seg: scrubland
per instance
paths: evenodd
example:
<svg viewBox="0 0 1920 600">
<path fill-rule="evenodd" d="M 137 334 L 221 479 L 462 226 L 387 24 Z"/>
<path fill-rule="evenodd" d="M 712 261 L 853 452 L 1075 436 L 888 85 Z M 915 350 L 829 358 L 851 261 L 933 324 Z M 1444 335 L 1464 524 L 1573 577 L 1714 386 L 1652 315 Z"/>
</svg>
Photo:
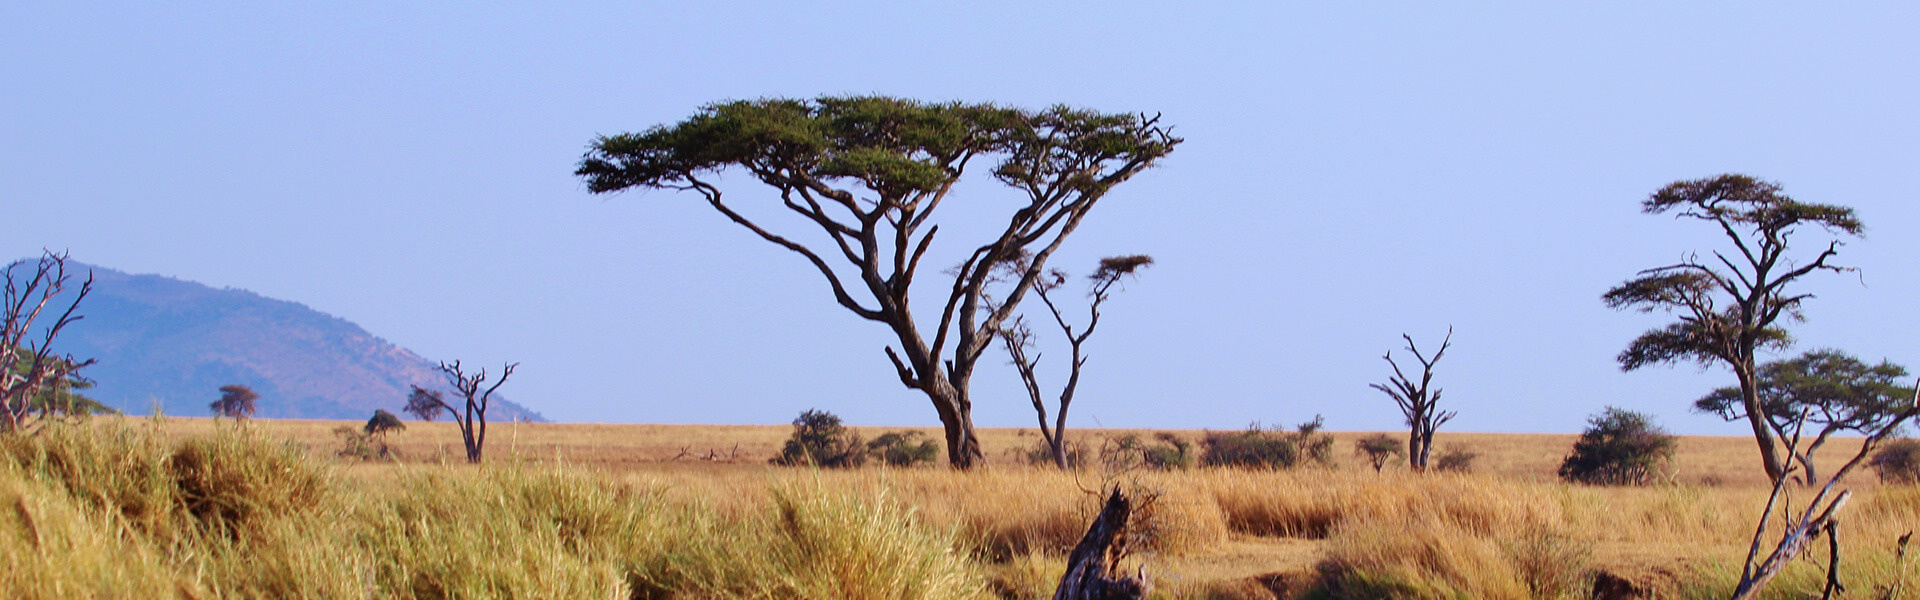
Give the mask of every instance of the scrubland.
<svg viewBox="0 0 1920 600">
<path fill-rule="evenodd" d="M 337 458 L 336 422 L 103 419 L 0 440 L 0 595 L 22 598 L 1046 598 L 1106 488 L 1117 485 L 1147 500 L 1131 539 L 1128 567 L 1144 566 L 1161 598 L 1587 598 L 1596 578 L 1618 579 L 1654 598 L 1708 598 L 1728 594 L 1768 492 L 1744 438 L 1685 437 L 1674 474 L 1662 485 L 1627 488 L 1565 485 L 1551 475 L 1574 436 L 1442 433 L 1439 445 L 1460 444 L 1482 454 L 1474 473 L 1414 475 L 1402 468 L 1376 473 L 1345 454 L 1358 434 L 1339 434 L 1340 465 L 1282 471 L 1193 470 L 1066 473 L 1016 464 L 1011 452 L 1036 439 L 1012 429 L 982 432 L 995 466 L 962 474 L 940 468 L 827 471 L 766 465 L 788 430 L 783 427 L 495 424 L 485 465 L 465 465 L 450 425 L 414 424 L 392 438 L 400 461 L 367 462 Z M 1920 487 L 1877 485 L 1867 473 L 1848 482 L 1859 494 L 1841 521 L 1842 579 L 1855 597 L 1876 598 L 1896 584 L 1915 598 L 1916 565 L 1895 559 L 1894 540 L 1920 523 Z M 1816 597 L 1825 578 L 1825 546 L 1797 563 L 1772 588 L 1770 598 Z M 1839 440 L 1823 451 L 1836 461 L 1857 441 Z"/>
</svg>

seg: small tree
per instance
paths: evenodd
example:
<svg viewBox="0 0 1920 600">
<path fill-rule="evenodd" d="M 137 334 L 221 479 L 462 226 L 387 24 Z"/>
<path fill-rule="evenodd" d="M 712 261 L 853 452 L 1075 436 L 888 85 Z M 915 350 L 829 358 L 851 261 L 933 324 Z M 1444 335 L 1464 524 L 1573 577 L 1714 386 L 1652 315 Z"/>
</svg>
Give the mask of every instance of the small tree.
<svg viewBox="0 0 1920 600">
<path fill-rule="evenodd" d="M 457 360 L 452 363 L 440 362 L 439 367 L 448 384 L 463 401 L 463 408 L 459 411 L 445 401 L 441 391 L 413 386 L 404 411 L 430 422 L 438 412 L 444 411 L 453 417 L 460 431 L 468 462 L 477 463 L 481 461 L 487 429 L 486 415 L 491 397 L 508 379 L 519 363 L 508 363 L 503 366 L 498 379 L 490 386 L 484 385 L 490 376 L 485 369 L 469 374 L 463 370 L 461 362 Z"/>
<path fill-rule="evenodd" d="M 1651 476 L 1672 459 L 1678 439 L 1654 424 L 1648 415 L 1609 406 L 1604 411 L 1589 418 L 1589 426 L 1576 443 L 1571 454 L 1565 458 L 1558 471 L 1560 478 L 1572 482 L 1605 485 L 1641 485 L 1649 483 Z"/>
<path fill-rule="evenodd" d="M 1642 203 L 1643 213 L 1660 214 L 1678 211 L 1676 216 L 1710 223 L 1731 241 L 1735 253 L 1713 252 L 1711 261 L 1692 254 L 1677 264 L 1647 269 L 1603 294 L 1607 307 L 1648 312 L 1656 310 L 1677 314 L 1679 321 L 1642 333 L 1616 358 L 1626 372 L 1651 365 L 1693 361 L 1703 366 L 1721 362 L 1733 371 L 1738 382 L 1740 409 L 1748 420 L 1769 479 L 1784 478 L 1791 452 L 1780 448 L 1761 395 L 1757 353 L 1762 348 L 1786 348 L 1790 340 L 1779 319 L 1802 320 L 1802 303 L 1812 295 L 1788 291 L 1788 286 L 1818 269 L 1839 272 L 1847 269 L 1828 263 L 1842 243 L 1836 238 L 1810 260 L 1797 261 L 1788 256 L 1789 240 L 1801 226 L 1819 227 L 1835 235 L 1859 236 L 1865 228 L 1850 207 L 1799 202 L 1782 193 L 1780 185 L 1743 175 L 1727 174 L 1705 179 L 1675 182 L 1658 190 Z"/>
<path fill-rule="evenodd" d="M 1759 369 L 1757 385 L 1765 420 L 1778 440 L 1787 440 L 1794 426 L 1813 425 L 1813 439 L 1800 446 L 1782 444 L 1781 449 L 1799 463 L 1803 485 L 1813 485 L 1819 480 L 1813 456 L 1833 434 L 1849 431 L 1867 435 L 1900 415 L 1914 391 L 1899 385 L 1907 369 L 1885 360 L 1873 366 L 1837 350 L 1822 348 L 1792 359 L 1767 363 Z M 1695 402 L 1695 410 L 1718 415 L 1730 421 L 1746 418 L 1740 387 L 1722 387 Z"/>
<path fill-rule="evenodd" d="M 844 427 L 840 418 L 828 411 L 809 409 L 793 421 L 793 431 L 783 448 L 781 454 L 770 461 L 776 464 L 790 466 L 810 465 L 828 468 L 854 468 L 864 464 L 867 449 L 857 433 Z"/>
<path fill-rule="evenodd" d="M 887 465 L 894 467 L 910 467 L 931 464 L 939 457 L 939 447 L 937 443 L 927 438 L 922 432 L 909 430 L 902 432 L 890 432 L 879 436 L 866 444 L 869 455 Z"/>
<path fill-rule="evenodd" d="M 1065 441 L 1068 412 L 1087 359 L 1083 347 L 1100 323 L 1102 304 L 1110 298 L 1113 287 L 1124 279 L 1153 264 L 1153 259 L 1145 254 L 1102 258 L 1094 273 L 1090 276 L 1088 317 L 1085 329 L 1077 333 L 1050 294 L 1069 280 L 1067 274 L 1059 270 L 1051 270 L 1047 277 L 1033 286 L 1033 290 L 1043 302 L 1068 342 L 1071 354 L 1066 382 L 1058 395 L 1058 410 L 1053 424 L 1048 424 L 1048 411 L 1036 370 L 1040 354 L 1029 354 L 1035 343 L 1035 335 L 1023 316 L 1016 316 L 996 332 L 1024 384 L 1038 417 L 1040 431 L 1056 466 L 1063 470 L 1071 468 Z M 1007 278 L 1015 279 L 1030 268 L 1028 257 L 1023 256 L 1003 267 Z M 997 305 L 987 297 L 989 310 L 997 310 Z"/>
<path fill-rule="evenodd" d="M 1883 483 L 1898 484 L 1909 484 L 1920 482 L 1920 440 L 1909 438 L 1888 440 L 1883 446 L 1872 454 L 1869 463 Z"/>
<path fill-rule="evenodd" d="M 49 358 L 53 372 L 65 371 L 68 375 L 45 380 L 40 390 L 29 403 L 28 409 L 43 416 L 58 415 L 81 417 L 97 414 L 118 414 L 118 411 L 78 392 L 93 387 L 94 382 L 72 369 L 64 358 Z M 30 351 L 25 348 L 15 348 L 18 355 L 13 374 L 16 379 L 25 379 L 33 361 Z"/>
<path fill-rule="evenodd" d="M 55 407 L 50 403 L 37 403 L 49 389 L 57 390 L 64 382 L 85 381 L 78 371 L 96 362 L 92 359 L 79 360 L 71 355 L 57 355 L 52 348 L 55 338 L 69 325 L 82 319 L 74 310 L 92 290 L 93 277 L 90 272 L 63 311 L 52 301 L 66 290 L 71 278 L 66 266 L 68 255 L 45 251 L 36 263 L 17 261 L 7 264 L 4 273 L 4 306 L 0 306 L 0 433 L 29 430 Z M 36 333 L 34 324 L 48 307 L 60 312 L 53 322 Z"/>
<path fill-rule="evenodd" d="M 208 405 L 216 417 L 222 416 L 239 420 L 249 418 L 256 413 L 256 401 L 259 397 L 249 386 L 234 384 L 220 387 L 221 397 Z"/>
<path fill-rule="evenodd" d="M 406 428 L 404 424 L 398 417 L 383 409 L 377 409 L 372 417 L 368 420 L 363 429 L 366 434 L 374 436 L 384 436 L 389 432 L 402 431 Z"/>
<path fill-rule="evenodd" d="M 1450 339 L 1453 332 L 1451 326 L 1441 346 L 1430 360 L 1423 356 L 1409 335 L 1403 334 L 1407 349 L 1422 366 L 1421 378 L 1417 384 L 1407 377 L 1389 352 L 1383 358 L 1392 366 L 1394 373 L 1387 384 L 1370 384 L 1371 387 L 1388 395 L 1397 403 L 1410 429 L 1407 452 L 1410 468 L 1416 472 L 1426 470 L 1437 428 L 1457 416 L 1457 411 L 1444 411 L 1437 408 L 1437 403 L 1441 396 L 1441 389 L 1431 387 L 1433 369 L 1450 346 Z"/>
<path fill-rule="evenodd" d="M 1406 454 L 1406 445 L 1387 434 L 1382 433 L 1365 437 L 1355 441 L 1355 454 L 1365 456 L 1369 463 L 1377 472 L 1381 472 L 1387 463 Z"/>
</svg>

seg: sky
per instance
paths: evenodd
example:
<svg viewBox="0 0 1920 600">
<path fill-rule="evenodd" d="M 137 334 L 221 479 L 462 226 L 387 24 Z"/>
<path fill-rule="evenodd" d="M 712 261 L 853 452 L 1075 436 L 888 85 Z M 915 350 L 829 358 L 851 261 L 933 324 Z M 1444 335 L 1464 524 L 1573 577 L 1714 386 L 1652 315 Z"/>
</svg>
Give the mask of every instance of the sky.
<svg viewBox="0 0 1920 600">
<path fill-rule="evenodd" d="M 1324 418 L 1333 430 L 1394 430 L 1404 420 L 1389 398 L 1367 386 L 1391 374 L 1382 356 L 1409 334 L 1429 352 L 1452 327 L 1454 340 L 1434 378 L 1457 417 L 1441 431 L 1574 432 L 1605 405 L 1647 412 L 1676 433 L 1741 435 L 1747 427 L 1687 411 L 1692 399 L 1733 380 L 1726 370 L 1685 365 L 1621 372 L 1613 358 L 1634 336 L 1668 317 L 1608 310 L 1599 295 L 1638 271 L 1727 246 L 1703 224 L 1639 213 L 1640 200 L 1667 183 L 1736 171 L 1779 182 L 1795 199 L 1855 207 L 1869 231 L 1845 242 L 1837 261 L 1860 271 L 1811 277 L 1799 289 L 1813 294 L 1792 353 L 1826 346 L 1919 367 L 1920 177 L 1920 7 L 1897 3 L 1196 3 L 715 3 L 203 3 L 135 6 L 13 2 L 0 9 L 0 255 L 30 257 L 49 247 L 91 264 L 249 290 L 337 315 L 430 359 L 522 363 L 503 392 L 558 421 L 777 424 L 815 407 L 864 425 L 937 425 L 929 401 L 900 385 L 882 351 L 889 333 L 835 305 L 824 281 L 795 255 L 761 241 L 691 196 L 660 191 L 593 196 L 571 172 L 594 137 L 678 122 L 712 101 L 853 94 L 1159 114 L 1186 141 L 1158 166 L 1111 192 L 1051 263 L 1084 274 L 1104 255 L 1150 253 L 1157 262 L 1107 303 L 1072 412 L 1071 427 L 1235 428 Z M 1035 417 L 1012 371 L 995 354 L 973 382 L 979 426 L 1029 426 Z M 998 222 L 1008 193 L 985 183 L 965 190 L 979 199 L 940 217 L 955 231 Z M 769 195 L 741 174 L 723 180 L 735 205 L 770 212 Z M 1066 355 L 1053 336 L 1039 367 L 1057 387 Z M 970 242 L 954 235 L 927 260 L 957 263 Z M 1813 229 L 1793 238 L 1803 257 L 1830 238 Z"/>
</svg>

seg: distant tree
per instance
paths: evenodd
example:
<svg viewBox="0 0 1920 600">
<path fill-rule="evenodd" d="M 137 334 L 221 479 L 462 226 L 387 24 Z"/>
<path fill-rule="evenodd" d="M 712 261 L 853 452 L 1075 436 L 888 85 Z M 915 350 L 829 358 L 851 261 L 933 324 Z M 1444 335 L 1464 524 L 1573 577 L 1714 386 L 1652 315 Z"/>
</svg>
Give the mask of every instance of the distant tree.
<svg viewBox="0 0 1920 600">
<path fill-rule="evenodd" d="M 67 371 L 67 376 L 45 380 L 40 391 L 30 402 L 29 410 L 45 415 L 84 416 L 98 414 L 119 414 L 116 410 L 78 392 L 94 387 L 94 382 L 81 375 L 78 371 L 71 368 L 64 358 L 48 358 L 55 371 Z M 30 351 L 25 348 L 15 348 L 19 355 L 15 364 L 13 374 L 16 379 L 25 379 L 33 361 Z"/>
<path fill-rule="evenodd" d="M 57 354 L 52 349 L 54 340 L 69 325 L 82 319 L 75 311 L 92 289 L 91 271 L 63 310 L 53 301 L 66 290 L 71 278 L 67 270 L 68 255 L 45 251 L 36 262 L 16 261 L 8 264 L 4 271 L 4 305 L 0 305 L 0 433 L 27 431 L 56 408 L 47 401 L 47 392 L 84 379 L 78 372 L 96 361 Z M 52 323 L 36 329 L 35 323 L 44 313 L 54 319 Z"/>
<path fill-rule="evenodd" d="M 1056 466 L 1063 470 L 1071 468 L 1065 441 L 1067 418 L 1087 357 L 1082 349 L 1100 322 L 1102 304 L 1108 300 L 1115 285 L 1153 263 L 1153 259 L 1145 254 L 1102 258 L 1094 273 L 1090 275 L 1088 315 L 1085 329 L 1077 333 L 1050 294 L 1068 281 L 1068 274 L 1059 270 L 1051 270 L 1047 277 L 1035 283 L 1032 289 L 1041 299 L 1068 342 L 1071 354 L 1066 382 L 1058 395 L 1058 410 L 1053 424 L 1048 424 L 1048 410 L 1036 369 L 1040 354 L 1028 354 L 1034 347 L 1036 337 L 1023 316 L 1016 316 L 996 331 L 1027 391 L 1038 417 L 1040 431 Z M 1029 269 L 1030 257 L 1024 256 L 1003 265 L 1008 278 L 1015 278 Z M 998 307 L 991 297 L 985 297 L 989 311 Z"/>
<path fill-rule="evenodd" d="M 840 418 L 831 412 L 809 409 L 793 421 L 793 431 L 780 454 L 770 462 L 787 466 L 816 466 L 828 468 L 854 468 L 864 464 L 867 449 L 857 433 L 843 426 Z"/>
<path fill-rule="evenodd" d="M 508 379 L 519 363 L 507 363 L 491 386 L 485 385 L 490 376 L 484 368 L 475 373 L 466 373 L 459 360 L 449 363 L 439 363 L 439 368 L 448 384 L 463 401 L 463 407 L 457 410 L 445 400 L 441 392 L 413 386 L 404 411 L 424 420 L 431 421 L 438 412 L 443 411 L 452 416 L 461 433 L 468 463 L 477 463 L 481 461 L 487 429 L 486 415 L 491 397 Z"/>
<path fill-rule="evenodd" d="M 681 123 L 596 139 L 576 171 L 596 194 L 639 188 L 696 192 L 716 210 L 764 240 L 800 255 L 826 279 L 838 304 L 862 318 L 884 324 L 900 345 L 885 349 L 903 385 L 926 394 L 943 425 L 949 464 L 965 470 L 985 461 L 971 418 L 970 379 L 996 333 L 1046 271 L 1048 260 L 1109 190 L 1156 164 L 1182 142 L 1155 116 L 1099 113 L 1063 106 L 1035 112 L 986 104 L 932 103 L 874 95 L 803 100 L 775 98 L 711 104 Z M 909 302 L 922 261 L 938 229 L 933 215 L 954 189 L 979 189 L 957 185 L 969 167 L 985 168 L 1016 197 L 999 230 L 960 246 L 970 249 L 948 283 L 939 283 L 935 310 L 923 329 Z M 778 193 L 778 206 L 797 215 L 817 242 L 810 243 L 762 227 L 768 220 L 724 202 L 721 183 L 727 171 L 741 172 Z M 1003 261 L 1030 252 L 1028 267 L 999 297 L 999 307 L 981 311 L 989 276 Z"/>
<path fill-rule="evenodd" d="M 1883 483 L 1896 484 L 1909 484 L 1920 482 L 1920 440 L 1909 438 L 1889 440 L 1871 455 L 1869 463 Z"/>
<path fill-rule="evenodd" d="M 210 404 L 210 408 L 216 417 L 224 416 L 235 419 L 244 419 L 249 418 L 256 413 L 256 401 L 259 397 L 249 386 L 235 384 L 220 387 L 221 397 Z"/>
<path fill-rule="evenodd" d="M 1201 462 L 1208 466 L 1279 469 L 1294 467 L 1308 462 L 1323 466 L 1331 466 L 1334 438 L 1323 432 L 1324 418 L 1317 414 L 1314 420 L 1298 424 L 1292 433 L 1277 429 L 1271 431 L 1263 429 L 1257 421 L 1241 432 L 1210 432 L 1201 440 L 1205 451 Z"/>
<path fill-rule="evenodd" d="M 383 409 L 376 409 L 374 415 L 368 420 L 363 429 L 366 434 L 373 436 L 384 436 L 387 432 L 401 431 L 406 428 L 404 424 L 398 417 Z"/>
<path fill-rule="evenodd" d="M 1387 384 L 1370 384 L 1371 387 L 1390 396 L 1399 407 L 1410 430 L 1407 446 L 1407 454 L 1410 468 L 1419 473 L 1427 468 L 1437 428 L 1455 417 L 1458 411 L 1442 411 L 1436 406 L 1441 396 L 1441 389 L 1431 387 L 1434 366 L 1440 361 L 1449 347 L 1452 331 L 1451 326 L 1438 351 L 1429 359 L 1423 356 L 1409 335 L 1403 334 L 1407 349 L 1422 366 L 1421 377 L 1417 383 L 1406 376 L 1389 351 L 1383 358 L 1392 366 L 1394 373 Z"/>
<path fill-rule="evenodd" d="M 1457 445 L 1450 445 L 1436 456 L 1434 462 L 1434 468 L 1444 472 L 1458 472 L 1463 473 L 1472 471 L 1475 463 L 1480 454 Z"/>
<path fill-rule="evenodd" d="M 1406 454 L 1406 444 L 1386 434 L 1382 433 L 1365 437 L 1355 441 L 1355 450 L 1357 455 L 1365 456 L 1371 466 L 1378 472 L 1382 471 L 1387 463 Z"/>
<path fill-rule="evenodd" d="M 887 465 L 894 467 L 910 467 L 931 464 L 938 458 L 940 450 L 938 444 L 919 431 L 910 430 L 901 432 L 890 432 L 879 436 L 866 444 L 869 455 Z"/>
<path fill-rule="evenodd" d="M 1812 439 L 1800 447 L 1784 443 L 1780 447 L 1800 464 L 1802 484 L 1814 485 L 1819 477 L 1814 461 L 1815 452 L 1835 433 L 1852 432 L 1865 435 L 1881 428 L 1904 412 L 1914 391 L 1899 384 L 1908 374 L 1905 368 L 1884 360 L 1873 366 L 1836 349 L 1813 350 L 1793 359 L 1765 363 L 1758 371 L 1757 389 L 1765 418 L 1773 434 L 1783 442 L 1792 438 L 1792 431 L 1804 413 L 1804 424 L 1813 426 Z M 1741 388 L 1725 386 L 1695 401 L 1695 411 L 1715 414 L 1730 421 L 1746 418 Z"/>
<path fill-rule="evenodd" d="M 1642 201 L 1642 211 L 1652 215 L 1678 211 L 1676 216 L 1710 223 L 1732 243 L 1734 253 L 1713 252 L 1711 261 L 1692 254 L 1677 264 L 1644 270 L 1604 294 L 1603 300 L 1609 308 L 1676 313 L 1679 321 L 1642 333 L 1616 359 L 1627 372 L 1651 365 L 1693 361 L 1705 366 L 1716 362 L 1729 366 L 1738 381 L 1740 411 L 1746 415 L 1768 476 L 1774 480 L 1785 477 L 1792 450 L 1780 448 L 1761 394 L 1757 352 L 1761 349 L 1786 347 L 1791 339 L 1779 320 L 1803 321 L 1802 304 L 1812 295 L 1787 289 L 1804 276 L 1820 270 L 1839 272 L 1848 268 L 1828 264 L 1842 243 L 1836 238 L 1809 260 L 1789 256 L 1789 239 L 1803 226 L 1818 227 L 1834 235 L 1859 236 L 1865 228 L 1850 207 L 1799 202 L 1782 193 L 1780 185 L 1744 175 L 1726 174 L 1710 178 L 1671 183 Z"/>
<path fill-rule="evenodd" d="M 1607 485 L 1641 485 L 1649 482 L 1662 466 L 1671 461 L 1678 439 L 1654 424 L 1649 415 L 1608 406 L 1604 411 L 1589 418 L 1589 426 L 1576 442 L 1571 454 L 1564 459 L 1558 473 L 1561 478 L 1573 482 Z"/>
</svg>

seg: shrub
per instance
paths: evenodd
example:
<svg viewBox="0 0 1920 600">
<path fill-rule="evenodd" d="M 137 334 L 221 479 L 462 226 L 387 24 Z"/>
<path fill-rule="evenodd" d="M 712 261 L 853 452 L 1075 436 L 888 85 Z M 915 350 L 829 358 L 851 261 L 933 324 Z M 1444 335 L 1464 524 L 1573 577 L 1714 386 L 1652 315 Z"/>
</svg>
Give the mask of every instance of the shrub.
<svg viewBox="0 0 1920 600">
<path fill-rule="evenodd" d="M 1436 457 L 1435 468 L 1441 471 L 1466 473 L 1472 471 L 1474 463 L 1480 454 L 1455 445 L 1450 445 Z"/>
<path fill-rule="evenodd" d="M 867 456 L 866 448 L 858 434 L 844 427 L 840 418 L 827 411 L 808 409 L 793 421 L 794 431 L 786 442 L 780 455 L 770 460 L 775 464 L 790 466 L 810 465 L 829 468 L 855 468 L 863 465 Z"/>
<path fill-rule="evenodd" d="M 1262 430 L 1257 422 L 1244 431 L 1235 433 L 1208 433 L 1202 443 L 1206 448 L 1203 463 L 1209 466 L 1223 466 L 1269 468 L 1291 468 L 1307 460 L 1322 466 L 1331 466 L 1333 437 L 1320 431 L 1324 424 L 1324 419 L 1317 415 L 1313 421 L 1299 424 L 1294 432 Z"/>
<path fill-rule="evenodd" d="M 1100 461 L 1109 471 L 1123 471 L 1142 468 L 1163 469 L 1188 468 L 1193 462 L 1191 455 L 1192 443 L 1179 438 L 1174 434 L 1162 432 L 1155 435 L 1158 444 L 1144 440 L 1137 434 L 1128 434 L 1115 438 L 1109 438 L 1103 443 L 1100 453 Z M 1044 462 L 1051 462 L 1051 454 L 1048 449 Z"/>
<path fill-rule="evenodd" d="M 1010 456 L 1029 465 L 1038 466 L 1054 466 L 1054 459 L 1051 447 L 1043 438 L 1023 448 L 1011 448 L 1007 451 Z M 1071 440 L 1066 440 L 1064 449 L 1066 453 L 1069 468 L 1078 468 L 1084 464 L 1090 453 L 1085 445 Z M 1022 430 L 1023 436 L 1031 433 L 1027 430 Z"/>
<path fill-rule="evenodd" d="M 1608 406 L 1602 413 L 1590 417 L 1588 427 L 1564 461 L 1558 472 L 1560 477 L 1567 481 L 1603 485 L 1644 485 L 1663 464 L 1671 461 L 1678 440 L 1654 424 L 1648 415 Z"/>
<path fill-rule="evenodd" d="M 1391 460 L 1406 456 L 1406 447 L 1403 442 L 1387 434 L 1382 433 L 1355 440 L 1355 454 L 1365 456 L 1372 467 L 1378 472 L 1382 471 L 1387 463 Z"/>
<path fill-rule="evenodd" d="M 938 458 L 940 451 L 938 444 L 919 431 L 906 431 L 902 432 L 890 432 L 877 437 L 866 445 L 868 454 L 889 466 L 908 467 L 931 464 Z"/>
<path fill-rule="evenodd" d="M 1920 439 L 1902 438 L 1888 441 L 1872 455 L 1869 463 L 1875 470 L 1883 483 L 1907 484 L 1920 482 Z"/>
<path fill-rule="evenodd" d="M 405 430 L 405 426 L 398 417 L 383 409 L 377 409 L 373 415 L 367 422 L 363 428 L 364 433 L 374 436 L 383 436 L 388 432 Z"/>
</svg>

